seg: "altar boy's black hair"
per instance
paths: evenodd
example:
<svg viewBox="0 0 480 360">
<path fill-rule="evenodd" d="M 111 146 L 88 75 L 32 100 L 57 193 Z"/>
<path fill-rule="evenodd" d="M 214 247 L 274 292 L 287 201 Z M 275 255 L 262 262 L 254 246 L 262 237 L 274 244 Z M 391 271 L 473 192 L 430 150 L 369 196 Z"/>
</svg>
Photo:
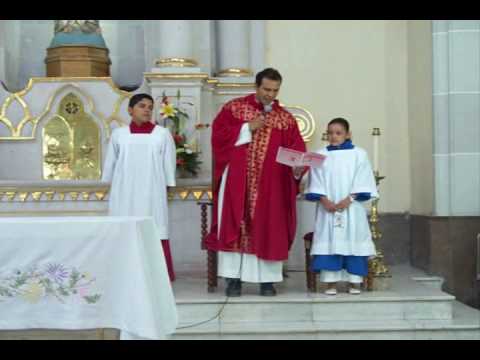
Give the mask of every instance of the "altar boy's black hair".
<svg viewBox="0 0 480 360">
<path fill-rule="evenodd" d="M 146 98 L 147 99 L 148 99 L 154 103 L 154 101 L 153 97 L 148 94 L 144 93 L 140 93 L 132 96 L 129 101 L 128 107 L 132 108 L 139 102 Z"/>
<path fill-rule="evenodd" d="M 347 133 L 349 132 L 350 128 L 349 122 L 346 119 L 342 118 L 338 117 L 340 118 L 335 118 L 331 120 L 328 124 L 327 128 L 332 124 L 338 124 L 344 127 Z"/>
</svg>

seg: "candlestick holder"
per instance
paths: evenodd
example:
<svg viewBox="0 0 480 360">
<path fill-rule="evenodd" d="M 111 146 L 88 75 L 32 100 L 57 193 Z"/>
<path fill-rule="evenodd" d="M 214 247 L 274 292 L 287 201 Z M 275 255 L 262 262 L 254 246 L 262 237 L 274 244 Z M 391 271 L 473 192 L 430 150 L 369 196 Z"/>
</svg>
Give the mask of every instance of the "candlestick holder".
<svg viewBox="0 0 480 360">
<path fill-rule="evenodd" d="M 372 291 L 374 288 L 379 289 L 385 289 L 389 287 L 389 283 L 388 279 L 391 278 L 390 272 L 384 260 L 384 256 L 379 245 L 379 241 L 382 237 L 382 234 L 378 227 L 379 220 L 378 203 L 379 199 L 377 198 L 372 200 L 371 209 L 371 213 L 369 219 L 370 228 L 372 236 L 372 239 L 375 245 L 377 253 L 373 258 L 369 260 L 369 270 L 366 283 L 366 287 L 368 291 Z M 380 176 L 379 171 L 374 171 L 374 174 L 377 187 L 380 185 L 381 180 L 385 179 L 385 176 Z"/>
</svg>

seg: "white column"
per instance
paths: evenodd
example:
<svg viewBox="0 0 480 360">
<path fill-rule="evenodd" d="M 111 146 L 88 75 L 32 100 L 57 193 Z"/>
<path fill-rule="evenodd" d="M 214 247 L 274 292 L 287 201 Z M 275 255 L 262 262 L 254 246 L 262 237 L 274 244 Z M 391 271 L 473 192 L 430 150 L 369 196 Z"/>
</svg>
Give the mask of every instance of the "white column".
<svg viewBox="0 0 480 360">
<path fill-rule="evenodd" d="M 217 20 L 217 59 L 218 63 L 217 68 L 217 76 L 221 77 L 240 76 L 251 76 L 250 61 L 250 20 Z"/>
<path fill-rule="evenodd" d="M 5 31 L 6 25 L 5 20 L 0 20 L 0 81 L 1 79 L 4 83 L 6 82 L 5 65 L 5 44 L 4 46 L 5 38 Z"/>
<path fill-rule="evenodd" d="M 433 142 L 435 178 L 435 205 L 434 214 L 438 216 L 477 216 L 480 212 L 480 145 L 478 141 L 480 130 L 480 20 L 433 20 L 433 27 Z"/>
<path fill-rule="evenodd" d="M 184 66 L 188 67 L 197 66 L 197 62 L 193 58 L 192 24 L 190 20 L 160 20 L 157 27 L 158 35 L 158 54 L 155 58 L 155 62 L 154 66 Z"/>
</svg>

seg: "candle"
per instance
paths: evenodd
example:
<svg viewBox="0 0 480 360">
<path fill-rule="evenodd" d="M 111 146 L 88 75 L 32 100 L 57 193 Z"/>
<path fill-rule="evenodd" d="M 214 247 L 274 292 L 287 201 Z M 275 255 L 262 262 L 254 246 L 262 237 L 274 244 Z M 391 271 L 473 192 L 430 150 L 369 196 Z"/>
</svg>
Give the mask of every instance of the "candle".
<svg viewBox="0 0 480 360">
<path fill-rule="evenodd" d="M 378 173 L 379 169 L 379 143 L 380 129 L 378 128 L 373 128 L 373 133 L 372 131 L 373 139 L 373 157 L 374 167 L 374 171 Z"/>
</svg>

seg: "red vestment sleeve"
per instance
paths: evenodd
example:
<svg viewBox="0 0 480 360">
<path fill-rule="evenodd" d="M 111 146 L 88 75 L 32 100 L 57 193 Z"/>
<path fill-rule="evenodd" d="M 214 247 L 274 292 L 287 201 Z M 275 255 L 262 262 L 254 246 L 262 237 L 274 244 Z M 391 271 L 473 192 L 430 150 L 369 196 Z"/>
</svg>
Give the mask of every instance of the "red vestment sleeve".
<svg viewBox="0 0 480 360">
<path fill-rule="evenodd" d="M 206 249 L 218 251 L 218 221 L 217 217 L 218 207 L 218 197 L 222 176 L 229 163 L 234 165 L 229 167 L 229 171 L 227 191 L 231 189 L 236 189 L 237 193 L 235 204 L 228 207 L 229 213 L 225 215 L 228 220 L 239 225 L 243 215 L 243 201 L 245 192 L 246 156 L 246 151 L 247 145 L 235 146 L 239 136 L 242 126 L 245 122 L 233 116 L 228 104 L 226 104 L 214 120 L 212 126 L 212 137 L 211 141 L 213 160 L 213 209 L 211 229 L 205 241 Z M 232 238 L 229 242 L 236 240 Z M 231 234 L 234 238 L 236 235 Z"/>
</svg>

